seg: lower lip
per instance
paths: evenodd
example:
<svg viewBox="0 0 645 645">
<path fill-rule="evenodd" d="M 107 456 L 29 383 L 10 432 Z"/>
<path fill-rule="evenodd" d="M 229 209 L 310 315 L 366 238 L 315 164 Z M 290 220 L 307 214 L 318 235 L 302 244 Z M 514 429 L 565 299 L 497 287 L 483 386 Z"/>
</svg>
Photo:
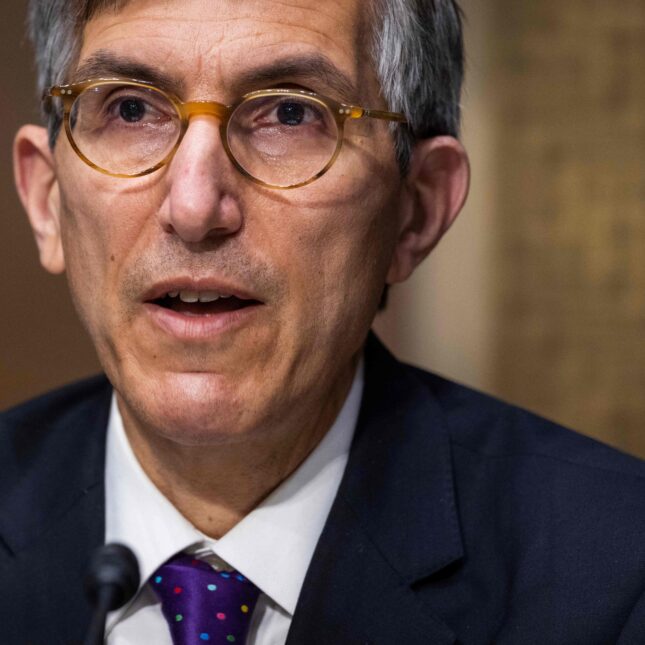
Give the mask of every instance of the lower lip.
<svg viewBox="0 0 645 645">
<path fill-rule="evenodd" d="M 156 326 L 174 338 L 185 341 L 211 339 L 226 332 L 232 331 L 245 325 L 255 316 L 262 305 L 252 305 L 236 310 L 214 314 L 196 315 L 188 315 L 151 303 L 144 303 L 144 309 L 149 317 Z"/>
</svg>

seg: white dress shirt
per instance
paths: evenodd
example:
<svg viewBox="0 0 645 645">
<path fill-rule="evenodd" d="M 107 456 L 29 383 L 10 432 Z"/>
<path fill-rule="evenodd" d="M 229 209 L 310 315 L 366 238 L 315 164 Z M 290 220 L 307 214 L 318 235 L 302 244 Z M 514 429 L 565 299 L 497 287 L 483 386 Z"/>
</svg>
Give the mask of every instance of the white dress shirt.
<svg viewBox="0 0 645 645">
<path fill-rule="evenodd" d="M 152 573 L 171 556 L 182 550 L 194 552 L 217 568 L 234 568 L 255 584 L 261 592 L 252 617 L 247 645 L 281 645 L 285 642 L 306 572 L 343 475 L 358 415 L 363 387 L 363 365 L 361 361 L 348 396 L 334 424 L 319 444 L 297 470 L 252 511 L 219 540 L 207 537 L 190 524 L 155 486 L 142 469 L 131 448 L 124 430 L 120 413 L 113 396 L 107 435 L 106 471 L 106 542 L 120 542 L 129 546 L 138 558 L 142 585 L 131 602 L 121 609 L 110 613 L 106 622 L 107 645 L 172 645 L 170 633 L 158 599 L 147 583 Z"/>
</svg>

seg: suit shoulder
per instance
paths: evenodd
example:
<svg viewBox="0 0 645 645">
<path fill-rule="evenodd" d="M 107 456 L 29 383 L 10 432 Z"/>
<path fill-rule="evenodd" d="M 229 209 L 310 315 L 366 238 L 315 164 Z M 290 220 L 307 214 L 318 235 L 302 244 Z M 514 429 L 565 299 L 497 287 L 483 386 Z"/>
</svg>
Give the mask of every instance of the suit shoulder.
<svg viewBox="0 0 645 645">
<path fill-rule="evenodd" d="M 109 414 L 112 389 L 105 377 L 95 377 L 72 384 L 19 405 L 0 415 L 0 544 L 15 554 L 38 540 L 41 534 L 63 519 L 82 499 L 89 499 L 102 516 L 101 504 L 104 466 L 105 436 Z"/>
<path fill-rule="evenodd" d="M 581 467 L 608 471 L 639 479 L 645 484 L 645 462 L 591 438 L 557 424 L 538 415 L 432 373 L 408 366 L 429 391 L 441 407 L 450 434 L 451 442 L 462 449 L 489 459 L 516 458 L 538 458 Z"/>
<path fill-rule="evenodd" d="M 20 443 L 37 440 L 56 427 L 74 429 L 79 418 L 95 418 L 98 409 L 105 409 L 111 395 L 111 387 L 104 374 L 75 382 L 22 403 L 0 413 L 0 446 L 8 441 L 13 444 L 20 437 Z"/>
</svg>

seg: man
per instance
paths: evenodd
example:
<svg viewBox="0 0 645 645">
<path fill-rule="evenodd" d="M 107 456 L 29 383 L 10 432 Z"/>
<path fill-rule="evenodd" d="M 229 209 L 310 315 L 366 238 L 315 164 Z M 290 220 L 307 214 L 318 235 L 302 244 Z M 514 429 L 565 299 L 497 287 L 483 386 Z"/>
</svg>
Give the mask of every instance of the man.
<svg viewBox="0 0 645 645">
<path fill-rule="evenodd" d="M 459 10 L 451 0 L 413 1 L 204 0 L 33 0 L 30 13 L 48 127 L 23 126 L 14 143 L 17 184 L 46 270 L 67 273 L 75 305 L 96 347 L 107 377 L 75 384 L 2 415 L 0 514 L 3 643 L 80 643 L 90 618 L 81 587 L 88 555 L 104 541 L 125 542 L 137 553 L 142 585 L 130 604 L 107 617 L 109 644 L 226 642 L 269 643 L 645 643 L 645 470 L 640 462 L 447 381 L 397 363 L 368 331 L 388 286 L 405 280 L 449 228 L 466 198 L 469 171 L 466 155 L 457 138 L 462 58 Z"/>
</svg>

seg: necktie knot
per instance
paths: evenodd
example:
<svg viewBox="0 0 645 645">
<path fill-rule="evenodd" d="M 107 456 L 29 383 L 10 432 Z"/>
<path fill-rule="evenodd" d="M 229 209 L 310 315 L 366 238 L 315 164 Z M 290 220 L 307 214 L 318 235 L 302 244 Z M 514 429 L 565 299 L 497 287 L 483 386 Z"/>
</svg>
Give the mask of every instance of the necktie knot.
<svg viewBox="0 0 645 645">
<path fill-rule="evenodd" d="M 253 611 L 259 595 L 259 589 L 237 571 L 216 571 L 208 563 L 185 554 L 179 554 L 168 561 L 153 574 L 150 584 L 162 603 L 162 611 L 169 625 L 174 645 L 203 645 L 207 642 L 213 645 L 235 643 L 242 645 L 245 641 Z"/>
</svg>

